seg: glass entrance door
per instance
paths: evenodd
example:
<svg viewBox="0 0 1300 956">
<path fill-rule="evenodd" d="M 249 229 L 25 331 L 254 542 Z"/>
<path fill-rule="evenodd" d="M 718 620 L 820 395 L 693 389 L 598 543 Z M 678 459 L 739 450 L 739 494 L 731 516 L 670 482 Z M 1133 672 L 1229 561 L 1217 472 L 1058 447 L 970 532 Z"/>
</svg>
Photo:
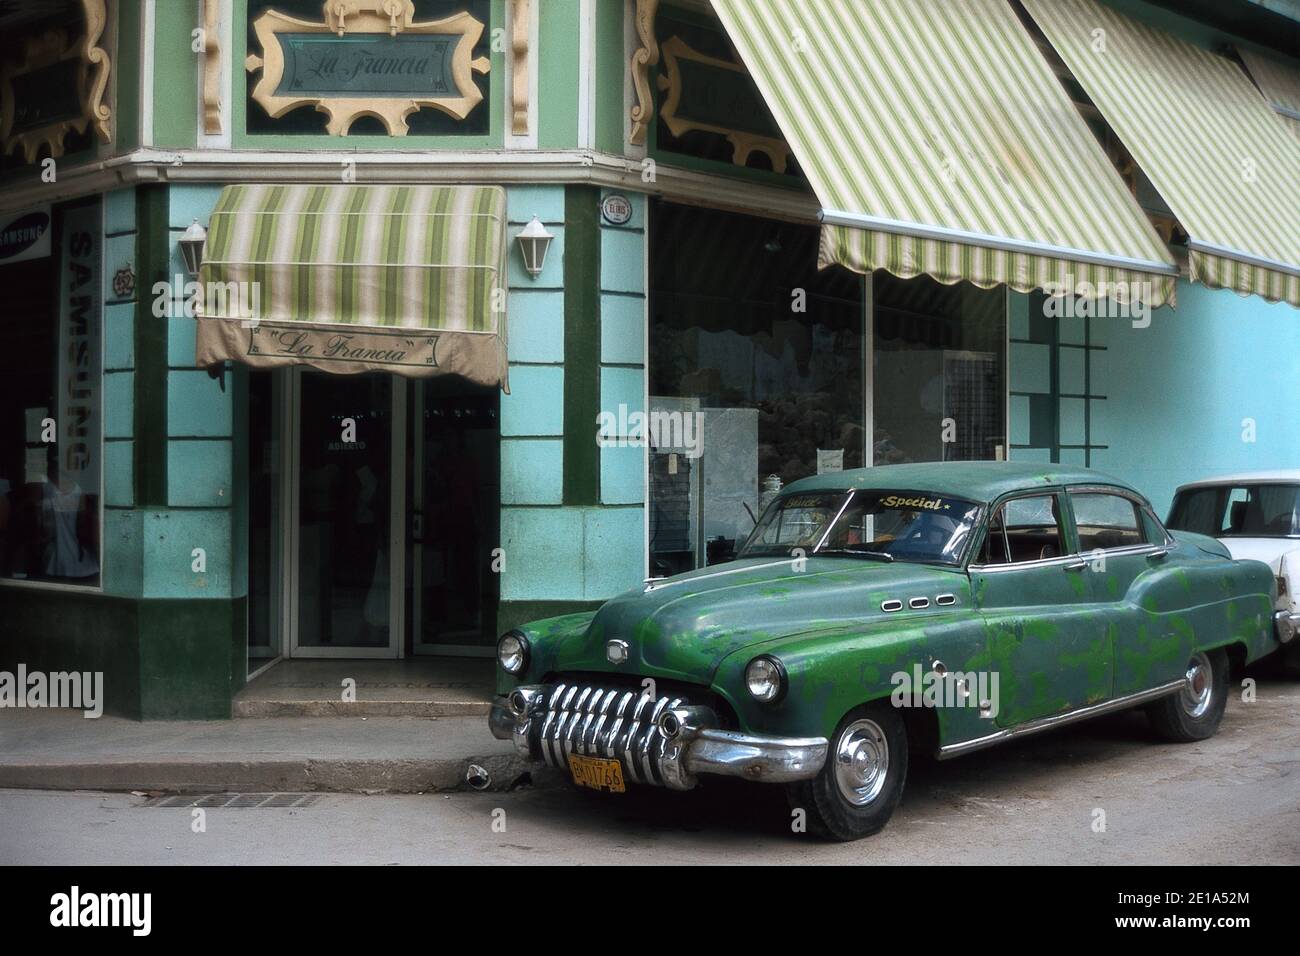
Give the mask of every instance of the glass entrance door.
<svg viewBox="0 0 1300 956">
<path fill-rule="evenodd" d="M 290 469 L 293 521 L 289 594 L 294 598 L 290 628 L 292 656 L 355 657 L 400 657 L 401 651 L 404 567 L 404 496 L 397 480 L 404 474 L 403 457 L 405 382 L 387 374 L 329 375 L 308 370 L 293 370 L 294 463 Z"/>
<path fill-rule="evenodd" d="M 500 489 L 499 391 L 453 379 L 427 379 L 409 384 L 412 395 L 411 453 L 408 458 L 412 532 L 408 565 L 412 591 L 409 614 L 415 654 L 479 654 L 495 645 L 499 576 L 493 566 L 498 541 Z"/>
</svg>

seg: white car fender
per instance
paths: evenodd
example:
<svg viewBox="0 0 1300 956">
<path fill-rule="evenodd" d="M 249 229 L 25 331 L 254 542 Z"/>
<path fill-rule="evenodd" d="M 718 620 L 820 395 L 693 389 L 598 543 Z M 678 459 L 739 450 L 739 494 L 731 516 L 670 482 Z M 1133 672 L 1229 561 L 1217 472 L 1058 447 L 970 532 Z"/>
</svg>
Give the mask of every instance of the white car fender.
<svg viewBox="0 0 1300 956">
<path fill-rule="evenodd" d="M 1279 595 L 1278 609 L 1289 610 L 1293 613 L 1300 613 L 1300 546 L 1281 555 L 1279 561 L 1277 574 L 1280 579 L 1285 582 L 1286 595 Z"/>
</svg>

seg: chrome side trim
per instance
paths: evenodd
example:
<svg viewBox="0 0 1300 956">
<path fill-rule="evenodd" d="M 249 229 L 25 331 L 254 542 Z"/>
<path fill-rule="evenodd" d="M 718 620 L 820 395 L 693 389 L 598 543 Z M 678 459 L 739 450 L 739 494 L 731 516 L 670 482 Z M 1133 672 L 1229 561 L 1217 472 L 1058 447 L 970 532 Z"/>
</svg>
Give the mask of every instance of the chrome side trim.
<svg viewBox="0 0 1300 956">
<path fill-rule="evenodd" d="M 1029 735 L 1156 700 L 1180 691 L 1186 684 L 1185 679 L 1178 679 L 1148 690 L 1054 715 L 1040 718 L 981 737 L 940 747 L 937 753 L 939 759 L 947 759 L 986 748 L 1011 739 Z"/>
</svg>

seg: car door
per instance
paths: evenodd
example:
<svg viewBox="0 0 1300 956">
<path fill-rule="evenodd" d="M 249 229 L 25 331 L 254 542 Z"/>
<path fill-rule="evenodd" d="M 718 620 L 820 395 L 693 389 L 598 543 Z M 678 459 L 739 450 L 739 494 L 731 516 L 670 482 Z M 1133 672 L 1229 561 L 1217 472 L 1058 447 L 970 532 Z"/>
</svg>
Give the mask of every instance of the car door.
<svg viewBox="0 0 1300 956">
<path fill-rule="evenodd" d="M 969 570 L 975 603 L 983 617 L 988 644 L 990 670 L 997 674 L 996 724 L 1007 727 L 1069 711 L 1106 699 L 1111 691 L 1113 661 L 1109 636 L 1092 612 L 1089 584 L 1083 575 L 1085 565 L 1073 546 L 1063 491 L 1010 496 L 995 505 Z"/>
<path fill-rule="evenodd" d="M 1169 614 L 1161 613 L 1145 597 L 1159 586 L 1161 578 L 1173 572 L 1165 567 L 1171 541 L 1145 501 L 1127 492 L 1109 486 L 1073 486 L 1067 492 L 1081 557 L 1086 561 L 1083 576 L 1089 585 L 1095 618 L 1112 635 L 1115 657 L 1113 696 L 1120 697 L 1146 690 L 1182 677 L 1191 653 L 1191 637 Z"/>
</svg>

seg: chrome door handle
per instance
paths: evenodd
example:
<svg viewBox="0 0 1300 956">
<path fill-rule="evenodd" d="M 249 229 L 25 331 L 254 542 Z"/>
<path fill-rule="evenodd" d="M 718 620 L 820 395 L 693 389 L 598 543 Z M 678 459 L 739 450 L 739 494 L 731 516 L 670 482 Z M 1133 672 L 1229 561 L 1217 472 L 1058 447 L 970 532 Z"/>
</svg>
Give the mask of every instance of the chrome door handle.
<svg viewBox="0 0 1300 956">
<path fill-rule="evenodd" d="M 1075 572 L 1084 570 L 1088 565 L 1088 560 L 1080 558 L 1079 559 L 1069 562 L 1064 565 L 1065 570 Z"/>
<path fill-rule="evenodd" d="M 1162 560 L 1169 555 L 1171 549 L 1167 548 L 1161 548 L 1153 551 L 1148 554 L 1148 560 Z"/>
</svg>

